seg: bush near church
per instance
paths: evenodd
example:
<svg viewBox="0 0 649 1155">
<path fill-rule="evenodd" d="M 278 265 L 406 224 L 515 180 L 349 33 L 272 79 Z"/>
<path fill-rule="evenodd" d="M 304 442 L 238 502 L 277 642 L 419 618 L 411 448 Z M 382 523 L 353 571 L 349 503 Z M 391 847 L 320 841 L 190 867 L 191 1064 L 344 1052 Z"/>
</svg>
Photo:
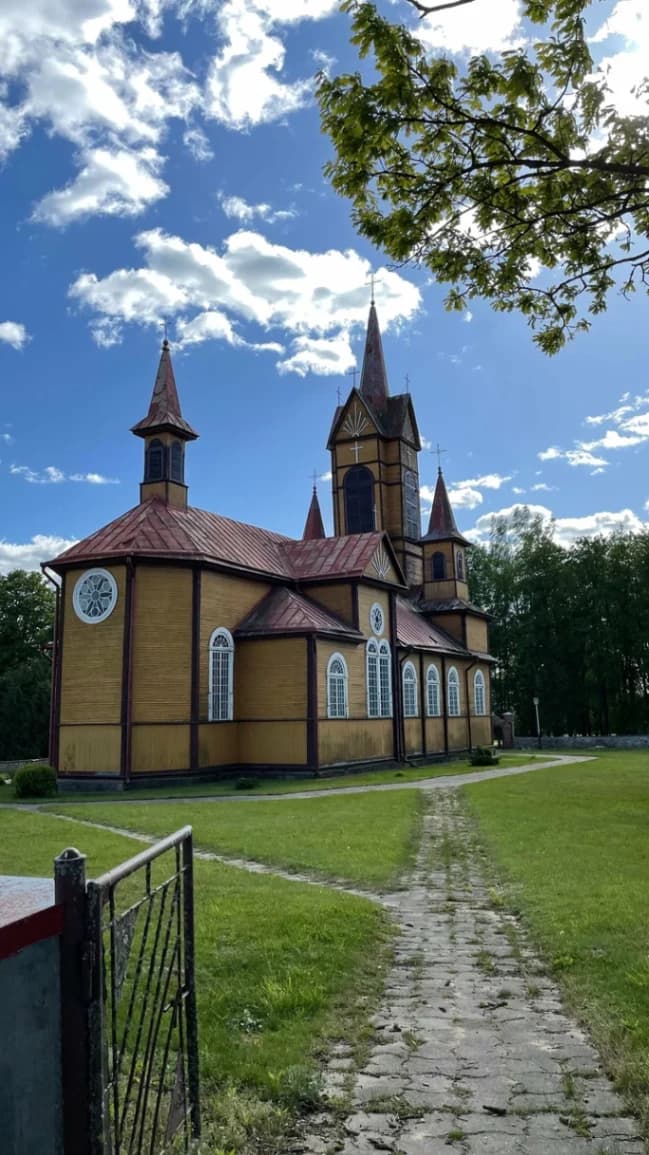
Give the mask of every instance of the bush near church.
<svg viewBox="0 0 649 1155">
<path fill-rule="evenodd" d="M 470 757 L 470 764 L 473 766 L 491 766 L 498 765 L 500 760 L 493 749 L 490 747 L 476 747 Z"/>
<path fill-rule="evenodd" d="M 56 774 L 53 768 L 47 765 L 42 764 L 33 766 L 21 766 L 14 775 L 14 790 L 16 798 L 37 798 L 55 795 L 57 791 Z"/>
</svg>

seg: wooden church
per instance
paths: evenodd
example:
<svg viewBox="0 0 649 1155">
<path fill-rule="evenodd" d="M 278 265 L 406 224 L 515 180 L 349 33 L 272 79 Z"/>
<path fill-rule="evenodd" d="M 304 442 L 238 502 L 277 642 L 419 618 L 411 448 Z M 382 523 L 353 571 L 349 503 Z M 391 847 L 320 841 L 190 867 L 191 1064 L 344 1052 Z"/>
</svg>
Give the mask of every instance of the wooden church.
<svg viewBox="0 0 649 1155">
<path fill-rule="evenodd" d="M 235 771 L 306 773 L 346 765 L 391 763 L 465 750 L 491 740 L 490 677 L 486 614 L 469 602 L 466 567 L 467 541 L 458 530 L 440 468 L 427 534 L 422 536 L 418 470 L 419 434 L 410 394 L 390 396 L 376 309 L 371 303 L 360 384 L 336 410 L 328 442 L 332 463 L 334 536 L 326 537 L 315 490 L 300 541 L 188 505 L 184 452 L 198 434 L 182 416 L 168 343 L 165 339 L 148 414 L 131 429 L 144 443 L 144 472 L 139 504 L 47 564 L 60 578 L 55 642 L 50 757 L 61 778 L 126 784 L 145 777 L 212 775 Z"/>
</svg>

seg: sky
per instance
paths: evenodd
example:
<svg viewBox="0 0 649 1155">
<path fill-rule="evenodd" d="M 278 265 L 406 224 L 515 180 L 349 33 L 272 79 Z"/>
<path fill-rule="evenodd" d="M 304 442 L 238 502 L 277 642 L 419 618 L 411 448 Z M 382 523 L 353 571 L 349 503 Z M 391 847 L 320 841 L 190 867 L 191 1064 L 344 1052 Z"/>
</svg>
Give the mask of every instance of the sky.
<svg viewBox="0 0 649 1155">
<path fill-rule="evenodd" d="M 557 539 L 569 545 L 577 536 L 645 528 L 649 514 L 649 407 L 647 299 L 612 299 L 591 330 L 551 360 L 535 348 L 523 318 L 498 314 L 479 301 L 462 315 L 444 311 L 445 289 L 414 269 L 393 270 L 353 229 L 349 206 L 327 186 L 322 169 L 332 150 L 320 131 L 313 90 L 316 71 L 356 68 L 347 19 L 332 0 L 4 0 L 0 8 L 0 237 L 4 271 L 0 289 L 0 569 L 33 568 L 138 503 L 143 444 L 128 431 L 147 411 L 166 321 L 183 412 L 201 438 L 188 446 L 186 470 L 191 504 L 293 536 L 301 536 L 315 473 L 327 530 L 332 526 L 326 441 L 339 390 L 346 396 L 360 362 L 373 273 L 391 392 L 411 391 L 425 448 L 419 459 L 424 518 L 430 508 L 440 443 L 444 470 L 460 528 L 476 540 L 486 540 L 491 516 L 523 503 L 556 519 Z M 640 0 L 593 0 L 590 33 L 619 108 L 638 111 L 631 90 L 643 74 L 649 48 L 649 16 Z M 432 50 L 443 48 L 465 61 L 472 52 L 502 50 L 528 36 L 518 0 L 477 0 L 469 18 L 460 8 L 417 25 Z M 393 0 L 389 15 L 414 24 L 414 14 L 404 0 Z"/>
</svg>

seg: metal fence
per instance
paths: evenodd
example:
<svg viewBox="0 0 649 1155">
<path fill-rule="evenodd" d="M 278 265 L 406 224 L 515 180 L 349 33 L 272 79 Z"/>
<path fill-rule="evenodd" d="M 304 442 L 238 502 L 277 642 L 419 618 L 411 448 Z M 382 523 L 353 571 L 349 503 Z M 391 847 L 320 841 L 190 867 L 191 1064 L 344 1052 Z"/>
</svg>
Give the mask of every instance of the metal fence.
<svg viewBox="0 0 649 1155">
<path fill-rule="evenodd" d="M 83 857 L 76 851 L 65 851 L 56 862 L 57 901 L 63 901 L 67 914 L 62 946 L 64 1155 L 156 1155 L 189 1151 L 200 1132 L 199 1082 L 194 957 L 192 828 L 187 826 L 93 881 L 85 882 Z"/>
</svg>

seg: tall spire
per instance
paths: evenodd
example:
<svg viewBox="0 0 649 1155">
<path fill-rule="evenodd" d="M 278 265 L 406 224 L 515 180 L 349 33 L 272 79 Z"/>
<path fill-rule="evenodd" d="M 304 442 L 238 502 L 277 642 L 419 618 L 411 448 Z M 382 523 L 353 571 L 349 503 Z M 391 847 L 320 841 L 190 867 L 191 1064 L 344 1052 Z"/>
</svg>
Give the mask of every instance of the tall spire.
<svg viewBox="0 0 649 1155">
<path fill-rule="evenodd" d="M 131 431 L 138 436 L 147 437 L 156 432 L 169 431 L 184 440 L 195 440 L 199 434 L 183 419 L 172 364 L 169 343 L 166 337 L 163 342 L 160 360 L 147 416 L 133 426 Z"/>
<path fill-rule="evenodd" d="M 374 299 L 372 299 L 369 313 L 363 362 L 361 374 L 360 393 L 373 409 L 379 413 L 386 408 L 389 395 L 386 370 L 383 353 L 381 336 Z"/>
<path fill-rule="evenodd" d="M 312 497 L 302 537 L 302 540 L 306 541 L 322 539 L 326 537 L 318 499 L 316 486 L 314 484 Z"/>
<path fill-rule="evenodd" d="M 438 470 L 438 474 L 429 523 L 427 538 L 440 539 L 462 536 L 458 530 L 446 487 L 441 467 Z"/>
</svg>

